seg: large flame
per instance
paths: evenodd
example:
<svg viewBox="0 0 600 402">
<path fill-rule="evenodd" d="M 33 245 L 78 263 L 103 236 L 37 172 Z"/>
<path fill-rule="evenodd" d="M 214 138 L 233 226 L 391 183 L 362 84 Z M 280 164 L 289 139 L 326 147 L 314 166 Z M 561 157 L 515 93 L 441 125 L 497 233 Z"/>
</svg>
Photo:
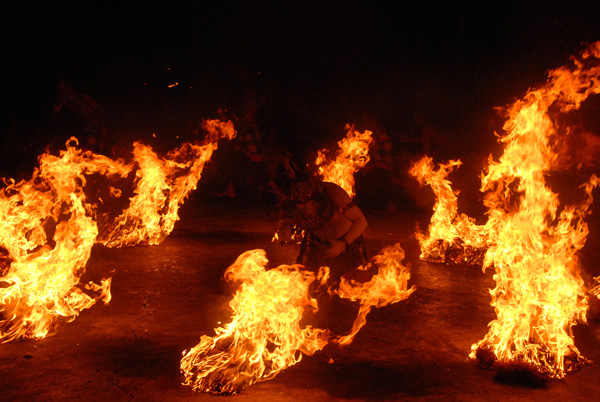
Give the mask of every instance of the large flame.
<svg viewBox="0 0 600 402">
<path fill-rule="evenodd" d="M 235 135 L 232 124 L 206 122 L 210 140 L 215 143 L 204 146 L 184 145 L 159 164 L 156 157 L 146 164 L 135 154 L 138 165 L 136 197 L 131 200 L 130 210 L 140 211 L 140 216 L 126 210 L 122 216 L 128 217 L 130 223 L 124 225 L 122 217 L 109 227 L 113 228 L 109 235 L 100 232 L 97 222 L 103 202 L 100 196 L 91 201 L 86 194 L 88 178 L 98 176 L 105 178 L 107 187 L 116 180 L 123 179 L 135 168 L 135 163 L 127 163 L 80 149 L 75 139 L 68 140 L 66 148 L 57 157 L 47 152 L 39 157 L 40 165 L 31 178 L 17 183 L 13 180 L 5 180 L 6 186 L 0 194 L 0 247 L 2 259 L 0 285 L 0 343 L 20 339 L 34 339 L 43 338 L 54 331 L 60 321 L 73 321 L 81 310 L 91 307 L 99 299 L 110 302 L 110 278 L 102 280 L 100 284 L 90 283 L 83 288 L 99 295 L 92 297 L 83 291 L 79 282 L 93 245 L 98 242 L 113 246 L 144 242 L 155 243 L 169 234 L 177 217 L 177 208 L 191 189 L 195 188 L 204 164 L 211 154 L 219 137 Z M 129 225 L 153 229 L 140 231 L 137 240 L 133 239 Z M 136 143 L 134 152 L 154 155 L 149 148 Z M 171 173 L 176 167 L 187 172 L 176 177 Z M 113 188 L 110 195 L 119 196 L 120 192 Z M 120 244 L 113 241 L 117 238 L 126 238 Z M 140 204 L 153 213 L 141 211 Z M 162 197 L 157 195 L 156 188 L 162 192 Z"/>
<path fill-rule="evenodd" d="M 404 257 L 404 251 L 398 244 L 386 248 L 368 264 L 355 270 L 342 278 L 339 288 L 327 290 L 359 304 L 359 312 L 348 335 L 333 337 L 328 330 L 308 326 L 302 327 L 301 322 L 305 312 L 318 310 L 317 300 L 311 296 L 311 290 L 325 285 L 328 278 L 328 267 L 322 267 L 317 276 L 300 265 L 283 265 L 266 271 L 267 260 L 263 249 L 244 252 L 225 273 L 226 280 L 241 284 L 230 305 L 234 313 L 231 322 L 215 329 L 216 337 L 202 336 L 198 345 L 186 352 L 181 362 L 181 369 L 185 377 L 185 384 L 196 390 L 220 394 L 229 394 L 241 392 L 253 383 L 270 379 L 286 368 L 300 361 L 303 354 L 312 355 L 329 343 L 345 346 L 351 343 L 357 333 L 366 323 L 366 316 L 373 307 L 381 307 L 406 299 L 416 288 L 407 289 L 407 283 L 410 277 L 408 270 L 401 262 Z M 377 271 L 367 282 L 350 279 L 361 276 L 364 271 Z"/>
<path fill-rule="evenodd" d="M 434 213 L 431 218 L 427 235 L 417 231 L 415 235 L 420 245 L 421 253 L 420 258 L 430 262 L 460 264 L 482 264 L 485 251 L 488 246 L 487 230 L 484 226 L 476 224 L 473 218 L 458 212 L 458 192 L 452 190 L 451 183 L 447 178 L 448 174 L 461 164 L 460 160 L 454 161 L 452 160 L 445 164 L 440 164 L 436 171 L 431 157 L 426 156 L 413 164 L 409 172 L 413 176 L 418 180 L 420 185 L 428 184 L 433 190 L 436 197 L 436 201 L 433 207 Z"/>
<path fill-rule="evenodd" d="M 199 344 L 184 354 L 181 364 L 181 369 L 185 376 L 185 383 L 197 391 L 228 394 L 237 393 L 254 383 L 272 378 L 282 370 L 300 361 L 303 353 L 310 355 L 326 346 L 329 335 L 328 331 L 307 326 L 303 328 L 299 325 L 305 309 L 317 309 L 317 301 L 309 296 L 309 285 L 317 279 L 314 273 L 305 270 L 299 265 L 283 265 L 271 270 L 264 269 L 268 262 L 263 249 L 244 252 L 225 273 L 226 280 L 241 283 L 240 288 L 230 303 L 233 313 L 232 321 L 224 326 L 215 329 L 216 337 L 202 336 Z"/>
<path fill-rule="evenodd" d="M 584 200 L 578 205 L 568 205 L 559 210 L 559 196 L 548 187 L 545 178 L 553 167 L 557 166 L 560 136 L 565 132 L 550 116 L 578 109 L 588 95 L 600 93 L 599 66 L 600 46 L 599 42 L 592 45 L 574 60 L 574 68 L 563 67 L 551 72 L 548 82 L 539 89 L 530 91 L 507 110 L 508 119 L 504 126 L 506 133 L 500 140 L 507 145 L 497 163 L 491 159 L 487 173 L 482 178 L 482 191 L 486 192 L 485 204 L 489 209 L 488 230 L 490 245 L 485 257 L 484 270 L 492 266 L 495 270 L 496 287 L 489 293 L 498 318 L 490 323 L 488 335 L 472 347 L 471 357 L 481 357 L 491 353 L 495 362 L 500 364 L 523 363 L 531 366 L 547 376 L 559 378 L 583 360 L 574 344 L 571 329 L 578 320 L 585 321 L 588 306 L 584 282 L 580 275 L 580 265 L 576 254 L 585 244 L 588 228 L 584 221 L 592 202 L 592 191 L 600 182 L 595 175 L 582 185 Z"/>
<path fill-rule="evenodd" d="M 363 134 L 353 128 L 353 126 L 346 125 L 347 132 L 346 137 L 338 142 L 339 150 L 338 148 L 334 161 L 329 158 L 325 149 L 319 150 L 317 156 L 315 163 L 318 169 L 318 173 L 323 181 L 330 182 L 337 184 L 341 187 L 353 198 L 355 193 L 354 190 L 354 173 L 366 165 L 370 161 L 369 152 L 369 146 L 372 141 L 372 132 L 367 130 Z"/>
</svg>

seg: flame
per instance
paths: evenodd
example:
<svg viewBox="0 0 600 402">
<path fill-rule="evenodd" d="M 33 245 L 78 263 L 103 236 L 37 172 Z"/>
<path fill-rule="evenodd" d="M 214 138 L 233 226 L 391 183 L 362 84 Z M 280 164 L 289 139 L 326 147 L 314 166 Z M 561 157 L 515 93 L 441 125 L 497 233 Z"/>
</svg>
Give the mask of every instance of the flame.
<svg viewBox="0 0 600 402">
<path fill-rule="evenodd" d="M 302 353 L 311 355 L 325 346 L 329 335 L 328 331 L 308 326 L 301 328 L 300 321 L 305 309 L 317 309 L 317 301 L 309 296 L 309 285 L 318 278 L 313 273 L 305 270 L 299 265 L 282 265 L 274 269 L 266 270 L 267 261 L 264 250 L 253 250 L 243 253 L 225 273 L 226 280 L 241 283 L 240 288 L 230 303 L 233 313 L 232 321 L 224 326 L 215 329 L 216 337 L 202 336 L 199 344 L 185 353 L 180 365 L 185 377 L 185 384 L 197 391 L 225 394 L 237 393 L 256 382 L 273 378 L 282 370 L 301 361 Z"/>
<path fill-rule="evenodd" d="M 225 278 L 231 282 L 239 283 L 240 287 L 230 304 L 233 311 L 232 321 L 224 326 L 215 329 L 216 337 L 202 336 L 199 344 L 189 351 L 184 351 L 181 366 L 185 379 L 184 383 L 195 390 L 219 394 L 232 394 L 240 392 L 256 382 L 271 379 L 284 369 L 299 362 L 303 354 L 311 355 L 325 347 L 328 343 L 346 346 L 351 343 L 357 333 L 366 323 L 366 316 L 373 307 L 382 307 L 408 298 L 416 288 L 407 289 L 407 282 L 410 277 L 408 270 L 401 262 L 405 256 L 404 251 L 398 243 L 386 248 L 368 264 L 343 278 L 337 290 L 328 289 L 328 293 L 337 293 L 340 297 L 359 303 L 359 311 L 350 333 L 344 336 L 334 338 L 328 330 L 300 325 L 305 311 L 318 311 L 318 303 L 310 294 L 313 282 L 320 287 L 325 286 L 329 276 L 329 269 L 322 266 L 317 275 L 300 265 L 283 265 L 266 271 L 267 260 L 263 249 L 244 252 L 225 273 Z M 377 268 L 377 274 L 371 276 L 370 280 L 361 282 L 349 278 Z"/>
<path fill-rule="evenodd" d="M 20 339 L 40 339 L 56 331 L 59 321 L 73 321 L 82 309 L 90 308 L 97 300 L 110 301 L 110 278 L 102 280 L 100 284 L 89 283 L 83 288 L 99 295 L 91 297 L 81 289 L 79 282 L 94 243 L 101 243 L 112 247 L 141 243 L 156 244 L 172 231 L 178 208 L 190 191 L 195 188 L 203 167 L 216 147 L 216 142 L 203 146 L 185 144 L 160 161 L 149 148 L 139 143 L 134 144 L 134 156 L 138 166 L 136 196 L 131 199 L 129 208 L 110 226 L 112 230 L 108 235 L 99 230 L 98 219 L 107 215 L 100 213 L 102 197 L 96 194 L 96 199 L 88 198 L 88 178 L 98 176 L 106 179 L 109 197 L 119 197 L 122 191 L 111 184 L 116 180 L 126 178 L 137 165 L 79 149 L 77 140 L 72 137 L 57 157 L 48 153 L 39 156 L 40 166 L 34 172 L 31 180 L 18 182 L 5 179 L 6 187 L 0 194 L 0 248 L 2 259 L 0 285 L 0 343 Z M 231 138 L 236 133 L 231 122 L 206 121 L 209 142 L 224 136 Z M 183 170 L 184 174 L 175 175 L 175 169 Z"/>
<path fill-rule="evenodd" d="M 97 225 L 90 215 L 90 210 L 83 189 L 88 174 L 101 172 L 105 174 L 124 176 L 128 167 L 120 163 L 111 163 L 111 159 L 77 149 L 75 140 L 67 143 L 67 149 L 61 152 L 60 157 L 45 154 L 40 157 L 40 168 L 35 171 L 31 180 L 17 183 L 10 181 L 0 196 L 0 245 L 6 249 L 11 263 L 4 277 L 0 278 L 0 339 L 2 343 L 21 338 L 39 339 L 54 331 L 60 320 L 71 321 L 84 309 L 91 307 L 97 299 L 110 300 L 110 279 L 103 280 L 101 285 L 89 284 L 88 289 L 101 292 L 98 297 L 92 298 L 77 287 L 98 232 Z M 47 233 L 52 225 L 54 230 L 52 241 L 48 240 Z"/>
<path fill-rule="evenodd" d="M 232 138 L 237 134 L 231 122 L 222 122 L 218 120 L 207 120 L 202 125 L 208 133 L 207 144 L 201 146 L 185 143 L 181 147 L 171 151 L 161 160 L 150 147 L 138 142 L 134 143 L 134 160 L 139 168 L 136 174 L 137 180 L 135 195 L 130 200 L 129 208 L 116 218 L 110 231 L 100 239 L 100 243 L 109 247 L 131 246 L 138 244 L 158 244 L 171 233 L 178 218 L 178 209 L 190 192 L 195 190 L 206 163 L 217 148 L 219 138 Z"/>
<path fill-rule="evenodd" d="M 592 191 L 600 182 L 595 175 L 582 185 L 584 200 L 578 205 L 567 205 L 560 210 L 559 196 L 547 186 L 545 178 L 558 161 L 560 128 L 551 117 L 550 112 L 565 113 L 577 109 L 588 96 L 600 92 L 599 74 L 600 41 L 583 51 L 579 58 L 573 58 L 574 68 L 562 67 L 550 72 L 548 82 L 539 89 L 530 91 L 507 110 L 508 119 L 504 126 L 506 134 L 499 140 L 505 144 L 504 152 L 497 162 L 490 157 L 490 165 L 486 174 L 482 176 L 482 191 L 486 192 L 485 205 L 489 208 L 487 228 L 491 241 L 485 257 L 484 269 L 494 266 L 496 287 L 490 291 L 497 318 L 489 324 L 489 331 L 484 339 L 473 345 L 470 357 L 476 358 L 490 352 L 497 364 L 525 363 L 551 378 L 560 378 L 585 360 L 574 345 L 571 328 L 579 320 L 585 322 L 588 302 L 576 254 L 585 244 L 588 228 L 584 220 L 592 203 Z"/>
<path fill-rule="evenodd" d="M 339 149 L 336 153 L 335 160 L 330 160 L 327 156 L 327 149 L 319 150 L 317 156 L 315 163 L 318 169 L 318 173 L 324 181 L 331 182 L 337 184 L 341 187 L 353 198 L 354 196 L 354 173 L 366 165 L 370 161 L 369 153 L 369 145 L 372 141 L 372 132 L 367 130 L 363 134 L 354 129 L 353 126 L 347 125 L 346 128 L 348 131 L 345 138 L 338 142 Z"/>
<path fill-rule="evenodd" d="M 416 289 L 413 285 L 409 290 L 407 285 L 410 275 L 408 268 L 401 264 L 406 254 L 399 243 L 385 248 L 366 265 L 356 269 L 360 271 L 368 271 L 377 266 L 378 272 L 368 281 L 362 283 L 342 276 L 339 287 L 335 292 L 342 298 L 359 302 L 359 311 L 349 334 L 338 338 L 337 343 L 343 346 L 350 344 L 358 332 L 366 323 L 366 316 L 373 307 L 381 307 L 407 299 Z"/>
<path fill-rule="evenodd" d="M 461 165 L 461 160 L 452 160 L 445 164 L 440 164 L 436 171 L 431 157 L 426 156 L 413 164 L 409 173 L 416 178 L 421 186 L 428 184 L 433 190 L 436 197 L 436 201 L 433 207 L 434 213 L 431 218 L 427 234 L 417 232 L 415 236 L 420 244 L 421 253 L 420 258 L 430 262 L 460 264 L 482 264 L 484 253 L 488 246 L 487 230 L 484 226 L 476 224 L 473 218 L 458 212 L 458 191 L 452 191 L 451 183 L 447 178 L 448 174 Z"/>
</svg>

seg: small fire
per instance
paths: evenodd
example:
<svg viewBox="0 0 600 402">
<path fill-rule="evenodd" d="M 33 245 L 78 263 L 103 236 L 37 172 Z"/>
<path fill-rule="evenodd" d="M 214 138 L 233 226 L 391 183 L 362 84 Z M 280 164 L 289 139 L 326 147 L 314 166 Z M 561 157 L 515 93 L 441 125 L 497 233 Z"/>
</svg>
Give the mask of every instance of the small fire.
<svg viewBox="0 0 600 402">
<path fill-rule="evenodd" d="M 204 168 L 205 163 L 209 161 L 217 147 L 219 138 L 232 139 L 236 134 L 232 122 L 222 122 L 218 120 L 208 120 L 203 123 L 203 127 L 208 133 L 207 143 L 203 146 L 186 143 L 179 148 L 171 151 L 162 159 L 155 154 L 150 147 L 137 142 L 134 143 L 134 160 L 139 167 L 136 173 L 137 185 L 129 206 L 112 224 L 110 230 L 101 236 L 100 243 L 109 247 L 119 247 L 140 244 L 156 245 L 160 243 L 171 233 L 178 218 L 178 209 L 190 192 L 195 190 Z"/>
<path fill-rule="evenodd" d="M 113 225 L 109 236 L 99 230 L 98 219 L 108 214 L 99 213 L 104 200 L 97 194 L 95 199 L 88 198 L 88 181 L 100 177 L 105 178 L 108 197 L 120 197 L 121 190 L 111 185 L 116 181 L 125 179 L 136 165 L 80 149 L 76 139 L 72 138 L 58 157 L 47 153 L 39 157 L 40 166 L 34 172 L 32 178 L 17 183 L 13 180 L 5 180 L 6 186 L 0 193 L 0 316 L 0 343 L 21 339 L 40 339 L 54 332 L 60 321 L 73 321 L 83 309 L 91 307 L 97 300 L 110 301 L 110 278 L 102 280 L 100 284 L 90 283 L 82 287 L 99 295 L 92 297 L 83 291 L 79 282 L 94 244 L 99 242 L 112 246 L 142 243 L 155 244 L 169 234 L 177 217 L 177 208 L 199 179 L 202 167 L 216 145 L 212 144 L 201 147 L 189 144 L 183 146 L 162 162 L 165 166 L 157 166 L 155 158 L 146 164 L 138 157 L 137 187 L 129 208 L 138 212 L 144 206 L 152 212 L 136 214 L 126 211 L 122 215 L 128 218 L 126 225 L 120 217 Z M 235 133 L 231 123 L 206 122 L 210 141 L 216 141 L 218 136 L 232 137 Z M 145 228 L 139 231 L 137 240 L 133 240 L 128 225 Z M 148 147 L 136 144 L 134 153 L 152 154 Z M 175 166 L 187 173 L 175 177 L 171 172 Z M 127 239 L 121 243 L 105 241 L 117 238 Z M 157 187 L 162 194 L 157 196 Z M 162 183 L 166 179 L 169 185 Z"/>
<path fill-rule="evenodd" d="M 408 289 L 408 281 L 410 277 L 410 272 L 402 263 L 406 254 L 399 243 L 385 248 L 366 265 L 359 267 L 356 271 L 370 271 L 377 267 L 377 272 L 368 282 L 360 282 L 342 277 L 339 287 L 335 292 L 341 297 L 353 301 L 358 301 L 360 305 L 358 315 L 354 322 L 351 333 L 342 337 L 335 341 L 343 346 L 350 344 L 358 332 L 366 323 L 366 316 L 373 307 L 381 307 L 407 299 L 416 289 L 414 286 Z"/>
<path fill-rule="evenodd" d="M 477 225 L 473 219 L 467 215 L 458 213 L 458 192 L 452 190 L 451 183 L 447 178 L 448 174 L 461 165 L 461 160 L 454 161 L 452 160 L 445 164 L 440 164 L 436 171 L 431 157 L 425 156 L 411 167 L 409 173 L 416 178 L 421 186 L 428 184 L 433 190 L 436 197 L 436 201 L 433 207 L 434 213 L 431 218 L 427 235 L 417 232 L 415 235 L 420 245 L 421 253 L 420 258 L 426 261 L 440 263 L 482 265 L 483 257 L 488 247 L 487 229 L 481 225 Z"/>
<path fill-rule="evenodd" d="M 348 131 L 345 138 L 338 142 L 339 149 L 336 153 L 335 160 L 330 160 L 327 156 L 327 149 L 319 150 L 317 156 L 315 163 L 318 169 L 318 173 L 324 181 L 337 184 L 341 187 L 353 198 L 354 196 L 354 173 L 366 165 L 370 161 L 369 152 L 369 146 L 372 141 L 372 132 L 367 130 L 363 134 L 354 129 L 353 126 L 347 125 L 346 128 Z"/>
<path fill-rule="evenodd" d="M 224 326 L 215 329 L 216 337 L 202 336 L 199 344 L 189 351 L 185 351 L 180 366 L 185 378 L 184 384 L 196 390 L 219 394 L 232 394 L 241 392 L 255 382 L 271 379 L 284 369 L 299 362 L 304 354 L 309 356 L 322 349 L 329 343 L 346 346 L 350 344 L 359 330 L 366 324 L 366 317 L 372 307 L 382 307 L 408 298 L 416 288 L 407 289 L 407 282 L 410 277 L 408 270 L 401 262 L 405 254 L 400 245 L 396 244 L 385 249 L 368 264 L 343 277 L 338 289 L 328 289 L 329 294 L 336 293 L 341 297 L 359 303 L 359 311 L 350 333 L 344 336 L 334 338 L 328 330 L 301 325 L 304 313 L 310 311 L 316 312 L 319 307 L 315 298 L 311 297 L 311 290 L 326 285 L 329 269 L 322 266 L 317 275 L 300 265 L 283 265 L 266 271 L 267 260 L 263 249 L 244 252 L 225 273 L 225 278 L 231 282 L 239 284 L 239 289 L 230 303 L 233 313 L 232 321 Z M 367 281 L 359 281 L 352 279 L 374 269 L 378 272 Z"/>
<path fill-rule="evenodd" d="M 585 361 L 575 346 L 571 328 L 578 321 L 585 322 L 588 303 L 584 283 L 580 275 L 580 264 L 576 254 L 585 244 L 588 228 L 584 220 L 592 203 L 592 191 L 600 182 L 595 175 L 581 186 L 584 198 L 580 205 L 566 205 L 560 211 L 558 195 L 547 186 L 545 178 L 553 168 L 558 168 L 560 137 L 569 133 L 550 116 L 576 110 L 587 97 L 600 92 L 600 41 L 583 51 L 579 58 L 573 58 L 574 68 L 562 67 L 551 72 L 548 82 L 538 90 L 529 90 L 524 99 L 518 101 L 507 110 L 508 119 L 503 127 L 506 133 L 500 140 L 506 144 L 503 154 L 496 163 L 490 156 L 490 165 L 487 172 L 482 178 L 482 191 L 486 192 L 485 205 L 489 208 L 487 228 L 492 242 L 485 256 L 484 269 L 494 266 L 496 287 L 490 291 L 497 318 L 490 323 L 488 335 L 472 346 L 471 358 L 479 358 L 481 363 L 505 365 L 517 363 L 529 365 L 550 378 L 562 378 L 566 373 Z M 483 362 L 485 357 L 492 362 Z"/>
<path fill-rule="evenodd" d="M 274 269 L 266 270 L 267 260 L 263 249 L 244 252 L 225 273 L 225 278 L 229 281 L 240 284 L 240 288 L 230 303 L 233 313 L 232 321 L 224 326 L 215 329 L 216 337 L 202 336 L 199 344 L 185 353 L 180 365 L 185 377 L 185 385 L 189 385 L 196 391 L 203 391 L 219 394 L 232 394 L 240 392 L 255 382 L 273 378 L 282 370 L 301 361 L 302 353 L 311 355 L 325 346 L 329 337 L 329 331 L 308 326 L 302 328 L 300 322 L 306 309 L 317 310 L 317 301 L 309 296 L 309 286 L 319 278 L 299 265 L 282 265 Z"/>
</svg>

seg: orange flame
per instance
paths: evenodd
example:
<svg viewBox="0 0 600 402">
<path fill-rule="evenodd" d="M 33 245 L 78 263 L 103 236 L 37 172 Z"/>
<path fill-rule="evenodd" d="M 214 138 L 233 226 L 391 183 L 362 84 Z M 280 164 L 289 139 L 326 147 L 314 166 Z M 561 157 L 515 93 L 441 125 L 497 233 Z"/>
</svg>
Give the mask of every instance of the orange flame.
<svg viewBox="0 0 600 402">
<path fill-rule="evenodd" d="M 98 298 L 110 301 L 110 279 L 103 280 L 101 285 L 90 284 L 87 288 L 101 292 L 95 300 L 76 286 L 83 271 L 98 232 L 97 225 L 90 216 L 83 188 L 87 174 L 102 172 L 109 175 L 126 175 L 128 166 L 118 163 L 113 163 L 109 158 L 76 149 L 74 139 L 67 143 L 66 151 L 61 151 L 60 157 L 45 154 L 40 157 L 40 169 L 35 171 L 30 181 L 10 182 L 8 186 L 0 195 L 0 245 L 6 249 L 12 261 L 5 276 L 0 279 L 0 341 L 4 343 L 19 338 L 35 339 L 44 337 L 55 329 L 59 320 L 73 321 L 82 309 L 91 307 Z M 47 238 L 47 229 L 54 224 L 54 235 L 50 242 Z"/>
<path fill-rule="evenodd" d="M 179 149 L 171 152 L 164 161 L 159 161 L 149 148 L 136 142 L 134 153 L 138 164 L 136 196 L 132 198 L 129 208 L 110 226 L 113 230 L 109 234 L 99 233 L 98 223 L 100 196 L 97 202 L 88 200 L 85 193 L 88 177 L 98 175 L 107 179 L 124 178 L 134 169 L 134 163 L 129 164 L 77 148 L 77 139 L 67 141 L 67 150 L 61 151 L 59 157 L 48 154 L 40 155 L 40 168 L 35 170 L 31 180 L 17 183 L 12 180 L 5 181 L 7 186 L 0 194 L 0 249 L 2 253 L 2 268 L 0 282 L 0 343 L 20 339 L 40 339 L 53 332 L 60 321 L 73 321 L 81 310 L 91 307 L 99 299 L 110 302 L 110 278 L 102 280 L 100 284 L 89 283 L 83 288 L 100 294 L 94 298 L 83 292 L 78 286 L 93 245 L 98 242 L 111 246 L 130 245 L 142 242 L 156 244 L 170 233 L 177 218 L 177 209 L 189 192 L 195 188 L 205 162 L 209 159 L 217 143 L 201 146 L 186 144 Z M 236 133 L 231 123 L 208 121 L 205 126 L 209 131 L 208 139 L 214 141 L 222 136 L 232 137 Z M 121 190 L 108 185 L 110 196 L 119 197 Z M 175 175 L 175 169 L 183 170 L 185 174 Z M 138 155 L 150 156 L 146 160 Z"/>
<path fill-rule="evenodd" d="M 366 317 L 372 307 L 382 307 L 408 298 L 416 288 L 406 289 L 410 275 L 406 267 L 401 264 L 405 251 L 397 244 L 385 249 L 368 264 L 356 271 L 369 271 L 377 267 L 378 273 L 365 283 L 343 277 L 338 289 L 333 291 L 341 297 L 361 304 L 350 334 L 332 339 L 330 331 L 309 326 L 302 328 L 300 324 L 305 311 L 318 311 L 317 301 L 309 295 L 309 286 L 316 281 L 321 287 L 328 279 L 329 269 L 323 266 L 317 276 L 300 265 L 282 265 L 272 270 L 264 270 L 267 262 L 263 249 L 244 252 L 225 273 L 226 280 L 242 284 L 230 304 L 233 311 L 232 321 L 226 325 L 215 329 L 216 337 L 202 336 L 199 344 L 189 351 L 184 351 L 180 367 L 185 377 L 185 384 L 196 390 L 219 394 L 231 394 L 240 392 L 255 382 L 271 379 L 284 369 L 299 362 L 303 354 L 312 355 L 330 343 L 346 346 L 351 343 L 355 335 L 366 323 Z"/>
<path fill-rule="evenodd" d="M 178 218 L 178 209 L 190 192 L 195 189 L 203 171 L 205 163 L 209 160 L 216 149 L 220 138 L 233 138 L 236 134 L 232 123 L 215 120 L 207 120 L 202 125 L 208 133 L 207 144 L 202 146 L 185 143 L 180 148 L 170 151 L 162 161 L 150 148 L 138 142 L 134 143 L 134 160 L 140 169 L 136 172 L 137 184 L 128 209 L 114 221 L 114 227 L 99 241 L 104 245 L 110 247 L 132 246 L 138 244 L 159 244 L 171 233 Z"/>
<path fill-rule="evenodd" d="M 354 196 L 354 173 L 366 165 L 370 161 L 369 152 L 369 145 L 372 141 L 372 132 L 367 130 L 363 133 L 354 130 L 353 126 L 347 125 L 346 128 L 348 131 L 346 137 L 338 142 L 339 149 L 336 153 L 335 160 L 330 160 L 327 156 L 327 149 L 319 150 L 317 156 L 315 163 L 318 168 L 318 173 L 324 181 L 335 183 L 341 187 L 353 198 Z"/>
<path fill-rule="evenodd" d="M 313 273 L 305 270 L 299 265 L 283 265 L 271 270 L 264 269 L 268 262 L 263 249 L 244 252 L 225 273 L 226 280 L 241 283 L 240 289 L 230 303 L 234 316 L 229 324 L 215 329 L 216 337 L 202 336 L 199 344 L 184 354 L 181 364 L 181 369 L 185 376 L 185 384 L 197 391 L 227 394 L 240 392 L 255 382 L 273 378 L 282 370 L 301 361 L 302 353 L 310 355 L 326 346 L 329 332 L 308 326 L 302 329 L 300 322 L 305 309 L 317 309 L 317 301 L 308 295 L 309 285 L 317 279 Z"/>
<path fill-rule="evenodd" d="M 496 363 L 504 364 L 518 362 L 528 364 L 549 377 L 560 378 L 584 360 L 574 344 L 571 328 L 578 320 L 585 321 L 588 302 L 576 254 L 585 244 L 588 228 L 584 221 L 592 202 L 592 191 L 600 182 L 594 175 L 582 187 L 586 196 L 582 204 L 563 207 L 559 214 L 559 198 L 546 184 L 545 177 L 557 162 L 559 128 L 551 118 L 549 110 L 564 113 L 577 109 L 588 96 L 600 92 L 599 41 L 584 51 L 578 59 L 574 59 L 575 68 L 562 67 L 550 72 L 550 79 L 542 88 L 529 91 L 523 100 L 519 100 L 507 110 L 508 119 L 504 126 L 506 133 L 500 140 L 506 144 L 503 154 L 497 163 L 491 159 L 487 174 L 482 177 L 482 191 L 487 192 L 484 203 L 489 209 L 488 231 L 491 241 L 485 257 L 484 269 L 494 266 L 496 286 L 491 293 L 497 319 L 491 322 L 488 334 L 480 341 L 472 346 L 472 359 L 491 352 Z"/>
<path fill-rule="evenodd" d="M 407 284 L 410 277 L 409 271 L 402 263 L 406 254 L 399 243 L 394 245 L 384 248 L 381 253 L 373 257 L 372 262 L 358 268 L 359 271 L 368 271 L 377 266 L 379 272 L 368 281 L 362 283 L 342 277 L 339 287 L 335 292 L 341 297 L 353 301 L 358 301 L 360 305 L 358 314 L 350 333 L 338 339 L 337 343 L 343 346 L 350 344 L 358 332 L 366 323 L 366 316 L 373 307 L 381 307 L 407 299 L 416 289 L 413 285 L 409 290 Z"/>
<path fill-rule="evenodd" d="M 428 184 L 433 190 L 436 197 L 436 201 L 433 207 L 434 213 L 431 218 L 427 235 L 417 232 L 415 236 L 420 244 L 421 252 L 420 258 L 428 262 L 463 264 L 482 264 L 484 253 L 488 246 L 488 239 L 486 227 L 475 224 L 473 219 L 464 214 L 458 214 L 458 191 L 452 191 L 451 183 L 447 178 L 448 174 L 461 164 L 460 160 L 455 161 L 451 160 L 446 164 L 440 164 L 438 170 L 434 170 L 433 159 L 426 156 L 414 163 L 409 172 L 413 176 L 417 179 L 420 185 Z"/>
</svg>

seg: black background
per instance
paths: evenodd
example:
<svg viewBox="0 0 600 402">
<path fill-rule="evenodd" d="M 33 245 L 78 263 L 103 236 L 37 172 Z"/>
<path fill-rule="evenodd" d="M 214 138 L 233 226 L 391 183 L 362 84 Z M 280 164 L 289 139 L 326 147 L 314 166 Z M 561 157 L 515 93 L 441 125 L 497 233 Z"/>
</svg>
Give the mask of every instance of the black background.
<svg viewBox="0 0 600 402">
<path fill-rule="evenodd" d="M 170 144 L 191 137 L 191 131 L 202 118 L 217 118 L 219 109 L 236 109 L 240 71 L 250 76 L 269 104 L 269 124 L 286 146 L 308 152 L 342 138 L 345 123 L 355 123 L 359 129 L 384 129 L 400 147 L 403 139 L 419 137 L 415 116 L 422 115 L 440 134 L 435 150 L 441 159 L 491 153 L 496 142 L 493 133 L 502 123 L 493 107 L 508 105 L 545 81 L 549 70 L 565 64 L 588 43 L 600 40 L 600 32 L 596 2 L 499 1 L 495 2 L 468 0 L 452 2 L 424 1 L 412 2 L 345 2 L 341 1 L 265 2 L 188 1 L 170 2 L 125 1 L 121 2 L 12 2 L 2 6 L 1 121 L 4 160 L 3 173 L 14 173 L 11 155 L 37 152 L 61 130 L 51 112 L 59 79 L 96 99 L 107 111 L 107 133 L 125 144 L 137 139 Z"/>
</svg>

